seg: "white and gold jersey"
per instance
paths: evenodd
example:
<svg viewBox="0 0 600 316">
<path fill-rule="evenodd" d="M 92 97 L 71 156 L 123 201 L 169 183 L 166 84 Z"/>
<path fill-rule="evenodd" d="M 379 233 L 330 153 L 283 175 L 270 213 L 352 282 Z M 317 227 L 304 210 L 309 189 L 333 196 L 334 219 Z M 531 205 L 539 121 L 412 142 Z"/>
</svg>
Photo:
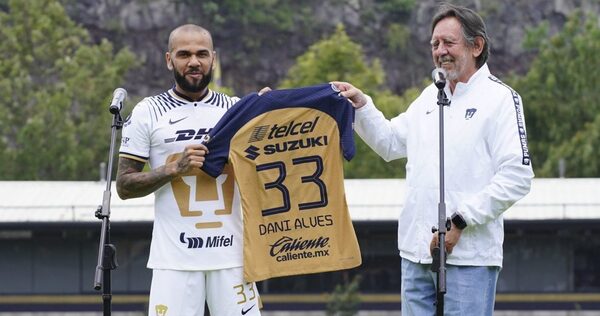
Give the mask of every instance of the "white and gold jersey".
<svg viewBox="0 0 600 316">
<path fill-rule="evenodd" d="M 155 191 L 155 215 L 152 240 L 148 267 L 154 269 L 188 270 L 192 271 L 221 269 L 242 266 L 242 227 L 239 192 L 236 187 L 232 170 L 227 170 L 217 178 L 213 178 L 198 169 L 172 181 Z M 150 168 L 155 169 L 177 159 L 187 145 L 199 143 L 225 113 L 239 98 L 227 96 L 221 93 L 211 91 L 200 101 L 195 102 L 186 100 L 178 96 L 172 89 L 161 94 L 146 98 L 137 104 L 124 124 L 119 156 L 149 163 Z"/>
</svg>

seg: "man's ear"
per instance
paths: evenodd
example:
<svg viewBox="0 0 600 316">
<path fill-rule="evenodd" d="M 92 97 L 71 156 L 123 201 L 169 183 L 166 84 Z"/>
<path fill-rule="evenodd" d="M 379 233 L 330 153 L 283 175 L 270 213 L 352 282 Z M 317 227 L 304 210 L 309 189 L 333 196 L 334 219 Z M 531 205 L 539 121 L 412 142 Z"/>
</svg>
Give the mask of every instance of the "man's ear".
<svg viewBox="0 0 600 316">
<path fill-rule="evenodd" d="M 213 50 L 211 67 L 213 71 L 216 69 L 216 64 L 218 59 L 217 52 Z"/>
<path fill-rule="evenodd" d="M 483 50 L 485 42 L 484 38 L 480 36 L 476 36 L 474 42 L 472 49 L 472 53 L 474 58 L 476 58 L 480 56 Z"/>
<path fill-rule="evenodd" d="M 168 69 L 168 70 L 172 71 L 173 70 L 173 66 L 170 54 L 170 52 L 166 52 L 165 55 L 166 64 Z"/>
</svg>

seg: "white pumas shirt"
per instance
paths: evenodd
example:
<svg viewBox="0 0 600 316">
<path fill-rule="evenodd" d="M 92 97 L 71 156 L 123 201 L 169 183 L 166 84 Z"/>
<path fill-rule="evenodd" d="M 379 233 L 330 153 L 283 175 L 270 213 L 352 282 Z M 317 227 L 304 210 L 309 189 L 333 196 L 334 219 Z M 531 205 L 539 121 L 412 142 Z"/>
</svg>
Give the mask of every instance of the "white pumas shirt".
<svg viewBox="0 0 600 316">
<path fill-rule="evenodd" d="M 198 169 L 165 185 L 155 192 L 155 215 L 151 247 L 148 265 L 150 269 L 197 270 L 215 270 L 242 266 L 242 252 L 243 246 L 240 196 L 231 170 L 227 170 L 216 179 Z M 201 143 L 203 139 L 223 115 L 240 98 L 227 96 L 221 93 L 210 91 L 201 101 L 193 102 L 180 97 L 172 89 L 161 94 L 146 98 L 136 105 L 123 127 L 120 156 L 148 163 L 152 169 L 165 165 L 165 163 L 176 159 L 187 145 Z"/>
<path fill-rule="evenodd" d="M 467 226 L 452 253 L 446 258 L 449 265 L 502 266 L 503 221 L 502 213 L 529 192 L 533 173 L 530 160 L 521 98 L 515 91 L 490 74 L 487 65 L 483 65 L 466 83 L 458 83 L 453 93 L 446 87 L 446 93 L 452 103 L 444 109 L 445 139 L 445 196 L 447 216 L 458 211 L 465 219 Z M 376 109 L 371 100 L 364 106 L 356 111 L 355 127 L 358 134 L 386 161 L 407 157 L 407 192 L 404 207 L 399 217 L 398 244 L 401 257 L 417 263 L 431 263 L 429 245 L 432 238 L 431 227 L 438 225 L 439 182 L 439 109 L 437 103 L 437 88 L 432 84 L 412 103 L 407 111 L 390 120 L 386 120 L 381 112 Z"/>
</svg>

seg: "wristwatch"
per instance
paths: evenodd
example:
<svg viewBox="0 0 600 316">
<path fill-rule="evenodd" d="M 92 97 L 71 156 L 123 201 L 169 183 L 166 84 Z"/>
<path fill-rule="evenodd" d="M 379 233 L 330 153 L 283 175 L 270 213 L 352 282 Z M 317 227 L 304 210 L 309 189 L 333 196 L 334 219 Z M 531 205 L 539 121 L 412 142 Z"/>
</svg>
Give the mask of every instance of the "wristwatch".
<svg viewBox="0 0 600 316">
<path fill-rule="evenodd" d="M 467 227 L 467 224 L 463 217 L 458 213 L 456 212 L 451 215 L 451 220 L 458 229 L 462 230 Z"/>
</svg>

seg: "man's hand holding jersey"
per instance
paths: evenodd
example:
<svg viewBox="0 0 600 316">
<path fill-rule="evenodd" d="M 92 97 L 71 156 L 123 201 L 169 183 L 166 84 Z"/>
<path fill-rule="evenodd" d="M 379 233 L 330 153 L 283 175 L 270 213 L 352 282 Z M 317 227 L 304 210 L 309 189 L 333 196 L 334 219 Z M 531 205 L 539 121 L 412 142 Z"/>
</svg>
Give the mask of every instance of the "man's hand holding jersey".
<svg viewBox="0 0 600 316">
<path fill-rule="evenodd" d="M 350 83 L 337 81 L 330 82 L 340 91 L 340 96 L 346 97 L 352 104 L 356 109 L 358 109 L 365 105 L 368 101 L 367 96 L 359 89 L 355 87 Z M 445 237 L 445 246 L 447 253 L 451 253 L 453 249 L 459 241 L 462 231 L 460 228 L 459 230 L 453 222 L 452 227 L 447 233 Z M 432 239 L 430 243 L 430 251 L 434 248 L 439 246 L 439 237 L 437 232 L 433 234 Z"/>
<path fill-rule="evenodd" d="M 367 103 L 367 98 L 365 94 L 359 89 L 355 87 L 350 83 L 337 81 L 330 82 L 340 91 L 340 95 L 347 98 L 356 109 L 360 108 Z"/>
<path fill-rule="evenodd" d="M 204 144 L 193 144 L 185 147 L 179 158 L 173 162 L 168 166 L 169 170 L 168 169 L 169 174 L 176 175 L 181 175 L 186 173 L 195 168 L 201 168 L 203 165 L 205 159 L 205 155 L 209 152 L 207 148 Z"/>
</svg>

